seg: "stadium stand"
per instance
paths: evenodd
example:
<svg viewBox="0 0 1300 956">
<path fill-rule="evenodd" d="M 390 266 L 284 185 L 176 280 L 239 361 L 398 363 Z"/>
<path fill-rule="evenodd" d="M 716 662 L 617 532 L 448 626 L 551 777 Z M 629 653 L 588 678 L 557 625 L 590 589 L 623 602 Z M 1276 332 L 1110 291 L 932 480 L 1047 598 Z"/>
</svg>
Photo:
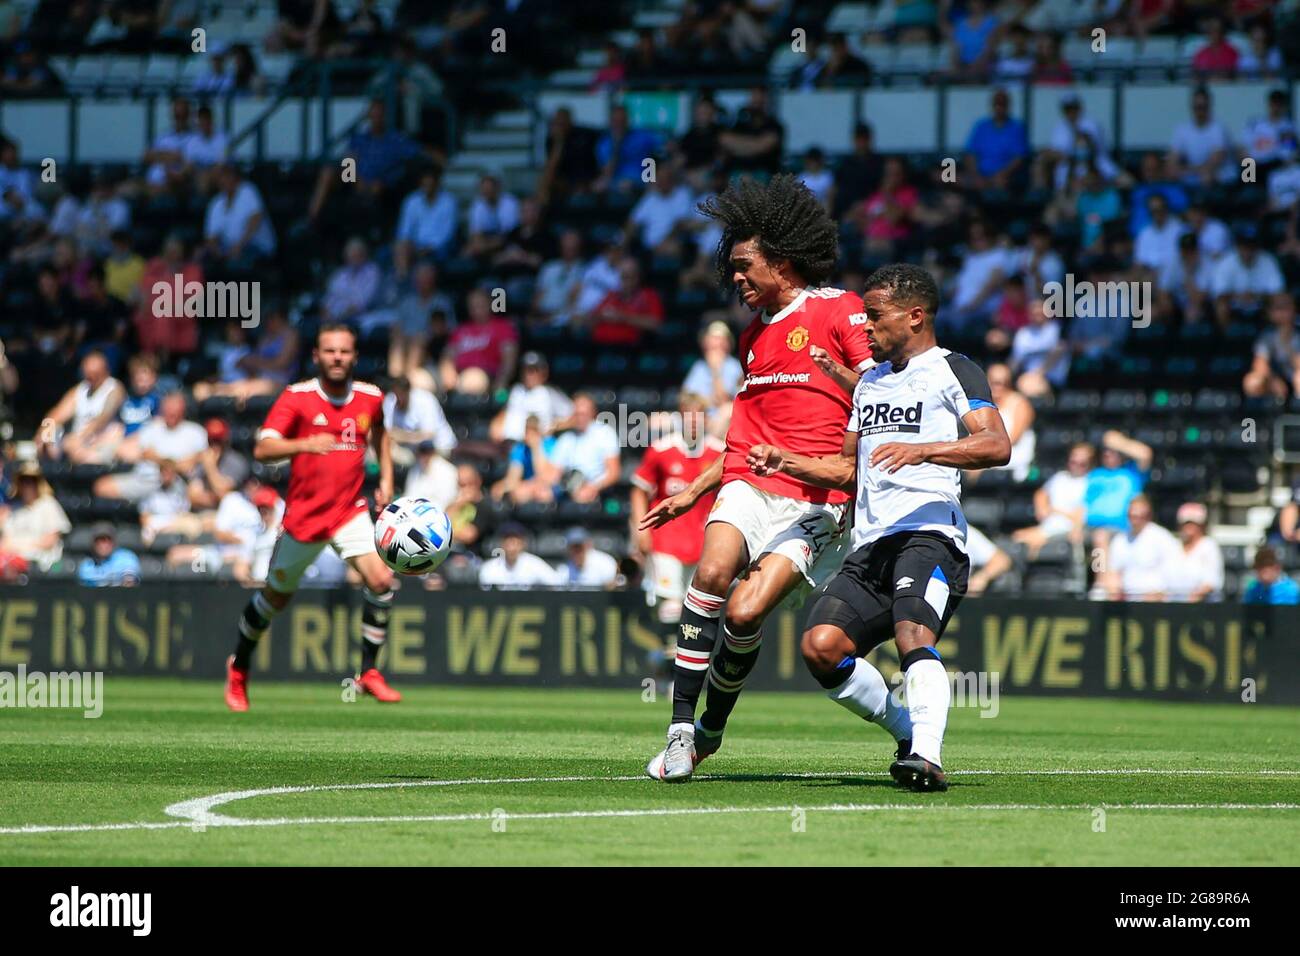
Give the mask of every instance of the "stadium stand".
<svg viewBox="0 0 1300 956">
<path fill-rule="evenodd" d="M 623 445 L 617 478 L 593 500 L 512 500 L 492 494 L 509 472 L 512 442 L 493 426 L 521 375 L 519 355 L 538 352 L 564 405 L 544 428 L 569 425 L 567 398 L 584 391 L 612 424 L 673 409 L 710 322 L 740 328 L 747 317 L 713 279 L 709 259 L 715 238 L 693 204 L 733 176 L 799 172 L 841 221 L 842 287 L 859 291 L 870 269 L 894 258 L 925 263 L 944 281 L 941 341 L 983 363 L 1011 366 L 1003 412 L 1023 453 L 1008 469 L 968 477 L 967 516 L 1013 560 L 990 593 L 1100 595 L 1110 532 L 1124 532 L 1130 498 L 1144 487 L 1157 525 L 1177 533 L 1184 504 L 1198 503 L 1225 569 L 1214 596 L 1239 599 L 1266 538 L 1290 573 L 1300 569 L 1287 417 L 1297 411 L 1300 165 L 1292 110 L 1300 19 L 1296 2 L 1236 4 L 1227 18 L 1194 17 L 1195 5 L 1038 3 L 632 2 L 326 2 L 320 23 L 303 16 L 314 5 L 214 2 L 119 5 L 45 0 L 1 4 L 0 315 L 7 510 L 0 573 L 8 581 L 71 576 L 111 521 L 118 547 L 139 555 L 141 578 L 232 575 L 228 560 L 176 560 L 178 545 L 219 546 L 219 496 L 244 494 L 243 475 L 283 491 L 286 468 L 246 461 L 260 420 L 284 383 L 308 375 L 313 331 L 327 314 L 362 329 L 360 378 L 408 377 L 420 403 L 433 391 L 449 435 L 423 417 L 397 475 L 400 490 L 416 468 L 444 487 L 461 550 L 432 584 L 472 582 L 507 521 L 523 523 L 540 558 L 563 564 L 569 527 L 588 528 L 595 549 L 626 559 L 629 480 L 643 449 Z M 103 493 L 105 476 L 136 473 L 131 436 L 173 389 L 185 394 L 188 423 L 228 425 L 228 444 L 182 463 L 178 510 L 202 513 L 183 533 L 148 534 L 136 503 Z M 1014 533 L 1045 521 L 1043 490 L 1083 442 L 1099 457 L 1074 489 L 1074 507 L 1121 471 L 1141 472 L 1107 522 L 1051 534 L 1036 548 Z M 189 280 L 259 282 L 262 320 L 250 329 L 230 314 L 155 324 L 153 280 L 177 274 Z M 1115 301 L 1074 311 L 1073 283 L 1115 283 Z M 47 484 L 65 515 L 18 522 Z M 60 535 L 61 548 L 35 547 L 28 526 Z M 1040 302 L 1058 282 L 1066 287 L 1066 313 Z M 802 51 L 787 39 L 803 24 L 819 25 Z M 340 158 L 357 159 L 356 182 L 340 179 Z M 638 587 L 635 562 L 622 561 L 620 583 Z M 112 379 L 82 367 L 98 351 Z M 656 159 L 656 182 L 642 180 L 646 157 Z M 194 28 L 205 30 L 206 51 L 192 50 Z M 147 353 L 154 380 L 129 359 Z"/>
</svg>

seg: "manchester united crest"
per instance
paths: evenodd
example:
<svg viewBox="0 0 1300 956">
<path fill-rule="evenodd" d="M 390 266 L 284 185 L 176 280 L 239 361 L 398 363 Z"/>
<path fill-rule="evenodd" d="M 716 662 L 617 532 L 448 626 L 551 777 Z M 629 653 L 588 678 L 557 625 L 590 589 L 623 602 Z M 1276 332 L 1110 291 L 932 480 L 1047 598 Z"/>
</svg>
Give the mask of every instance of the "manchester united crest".
<svg viewBox="0 0 1300 956">
<path fill-rule="evenodd" d="M 787 335 L 786 342 L 788 348 L 792 351 L 798 352 L 805 348 L 809 341 L 809 332 L 804 326 L 798 326 Z"/>
</svg>

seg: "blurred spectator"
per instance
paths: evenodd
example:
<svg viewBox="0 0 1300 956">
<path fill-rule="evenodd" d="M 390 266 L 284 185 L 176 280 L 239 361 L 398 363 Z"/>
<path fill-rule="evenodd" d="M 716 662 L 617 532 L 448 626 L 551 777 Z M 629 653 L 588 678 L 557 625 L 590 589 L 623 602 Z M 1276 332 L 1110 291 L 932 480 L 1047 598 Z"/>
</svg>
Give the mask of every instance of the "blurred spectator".
<svg viewBox="0 0 1300 956">
<path fill-rule="evenodd" d="M 491 265 L 503 275 L 508 297 L 514 300 L 531 300 L 538 270 L 557 248 L 549 229 L 543 218 L 542 205 L 533 197 L 526 197 L 520 204 L 519 221 L 504 237 L 501 247 L 492 257 Z"/>
<path fill-rule="evenodd" d="M 1053 247 L 1053 238 L 1051 228 L 1042 222 L 1035 222 L 1030 227 L 1027 246 L 1015 251 L 1011 257 L 1011 267 L 1024 278 L 1031 299 L 1044 294 L 1044 287 L 1050 282 L 1064 282 L 1066 269 L 1063 258 Z"/>
<path fill-rule="evenodd" d="M 1031 155 L 1026 128 L 1021 121 L 1010 115 L 1010 94 L 999 88 L 992 95 L 992 115 L 975 122 L 966 143 L 965 173 L 961 178 L 962 185 L 971 189 L 1015 189 L 1026 182 L 1026 163 Z"/>
<path fill-rule="evenodd" d="M 94 587 L 113 586 L 134 586 L 139 584 L 141 576 L 140 562 L 137 556 L 127 549 L 117 547 L 114 527 L 109 522 L 99 522 L 92 530 L 93 539 L 91 554 L 82 560 L 78 570 L 78 579 L 82 585 Z"/>
<path fill-rule="evenodd" d="M 802 158 L 802 165 L 797 177 L 829 211 L 833 206 L 835 183 L 833 172 L 828 168 L 824 151 L 819 146 L 812 146 L 805 151 Z"/>
<path fill-rule="evenodd" d="M 982 79 L 990 73 L 997 50 L 997 43 L 1001 36 L 1000 24 L 997 17 L 986 0 L 967 0 L 964 14 L 953 16 L 951 20 L 941 15 L 939 23 L 950 46 L 950 59 L 949 72 L 954 78 L 973 81 Z"/>
<path fill-rule="evenodd" d="M 1235 314 L 1253 317 L 1261 311 L 1266 298 L 1284 290 L 1285 282 L 1277 261 L 1272 253 L 1260 250 L 1254 226 L 1239 227 L 1234 251 L 1223 258 L 1215 267 L 1213 279 L 1213 290 L 1217 318 L 1221 325 L 1226 325 Z"/>
<path fill-rule="evenodd" d="M 1189 230 L 1195 232 L 1201 256 L 1210 263 L 1217 265 L 1231 250 L 1233 243 L 1233 237 L 1225 224 L 1220 220 L 1211 216 L 1205 203 L 1198 200 L 1190 203 L 1187 208 L 1185 218 Z"/>
<path fill-rule="evenodd" d="M 569 529 L 565 536 L 567 555 L 567 562 L 560 572 L 560 583 L 573 588 L 607 588 L 613 585 L 618 573 L 618 562 L 613 556 L 594 547 L 590 534 L 585 528 L 577 526 Z"/>
<path fill-rule="evenodd" d="M 185 419 L 186 406 L 183 394 L 175 392 L 163 397 L 161 415 L 143 426 L 118 448 L 118 459 L 135 466 L 132 472 L 100 476 L 94 483 L 95 497 L 138 501 L 161 487 L 160 462 L 170 459 L 183 477 L 192 474 L 209 445 L 207 431 L 200 424 Z"/>
<path fill-rule="evenodd" d="M 372 308 L 378 297 L 381 280 L 381 270 L 370 258 L 365 241 L 358 236 L 352 236 L 344 246 L 343 264 L 332 273 L 328 281 L 321 309 L 322 319 L 326 322 L 340 322 L 362 324 L 357 321 Z"/>
<path fill-rule="evenodd" d="M 1170 214 L 1167 201 L 1163 195 L 1156 193 L 1147 199 L 1150 220 L 1137 235 L 1135 243 L 1135 259 L 1137 263 L 1150 269 L 1158 276 L 1172 266 L 1179 256 L 1178 243 L 1186 228 L 1180 219 Z"/>
<path fill-rule="evenodd" d="M 162 393 L 158 386 L 158 361 L 152 353 L 142 352 L 132 356 L 127 363 L 129 390 L 118 412 L 119 438 L 130 437 L 160 412 Z"/>
<path fill-rule="evenodd" d="M 1107 225 L 1123 218 L 1124 209 L 1123 200 L 1118 190 L 1106 182 L 1095 164 L 1090 164 L 1086 169 L 1077 195 L 1073 212 L 1079 226 L 1079 242 L 1083 252 L 1099 253 L 1102 249 Z"/>
<path fill-rule="evenodd" d="M 999 51 L 993 71 L 995 81 L 1000 82 L 1024 81 L 1033 77 L 1037 61 L 1030 45 L 1032 34 L 1020 24 L 1012 23 L 1006 31 L 1006 42 L 1003 48 Z"/>
<path fill-rule="evenodd" d="M 91 352 L 84 357 L 81 364 L 81 381 L 70 389 L 45 417 L 37 441 L 38 452 L 43 456 L 56 459 L 65 456 L 76 465 L 106 460 L 101 444 L 110 444 L 117 438 L 110 429 L 127 394 L 121 382 L 111 376 L 107 361 L 103 353 Z"/>
<path fill-rule="evenodd" d="M 907 166 L 901 158 L 893 156 L 886 159 L 879 189 L 866 199 L 849 214 L 855 216 L 864 234 L 868 255 L 886 258 L 893 257 L 896 243 L 911 238 L 915 229 L 914 217 L 919 201 L 919 191 L 908 182 Z"/>
<path fill-rule="evenodd" d="M 404 198 L 399 214 L 394 253 L 395 261 L 401 270 L 407 268 L 416 254 L 429 254 L 443 261 L 452 254 L 456 236 L 458 210 L 455 198 L 441 188 L 441 171 L 435 166 L 428 166 L 421 173 L 418 189 Z"/>
<path fill-rule="evenodd" d="M 1261 172 L 1266 172 L 1292 156 L 1297 147 L 1297 130 L 1290 114 L 1290 97 L 1285 89 L 1271 90 L 1267 97 L 1267 113 L 1264 117 L 1255 116 L 1248 120 L 1243 131 L 1242 145 L 1245 155 L 1255 160 Z"/>
<path fill-rule="evenodd" d="M 1178 240 L 1178 255 L 1157 277 L 1157 313 L 1168 322 L 1176 311 L 1186 325 L 1208 320 L 1208 304 L 1212 297 L 1214 265 L 1202 256 L 1196 236 L 1185 232 Z"/>
<path fill-rule="evenodd" d="M 1014 333 L 1008 363 L 1016 377 L 1017 390 L 1031 399 L 1049 394 L 1065 386 L 1069 365 L 1069 346 L 1062 339 L 1059 319 L 1048 316 L 1042 299 L 1034 297 L 1027 304 L 1028 322 Z"/>
<path fill-rule="evenodd" d="M 624 85 L 627 73 L 627 69 L 621 47 L 612 40 L 606 40 L 603 45 L 605 60 L 604 66 L 598 69 L 589 87 L 589 92 L 616 91 Z"/>
<path fill-rule="evenodd" d="M 1285 574 L 1276 552 L 1273 548 L 1265 546 L 1258 549 L 1253 562 L 1254 576 L 1248 580 L 1242 594 L 1242 602 L 1246 604 L 1262 604 L 1293 605 L 1300 604 L 1300 586 L 1291 578 Z"/>
<path fill-rule="evenodd" d="M 535 418 L 543 436 L 565 427 L 573 413 L 573 402 L 557 388 L 548 384 L 549 366 L 544 356 L 535 350 L 524 354 L 520 363 L 520 381 L 512 386 L 505 405 L 491 422 L 490 433 L 494 441 L 520 441 L 524 439 L 527 419 Z"/>
<path fill-rule="evenodd" d="M 0 136 L 0 222 L 11 230 L 16 230 L 28 221 L 44 219 L 44 215 L 35 197 L 36 178 L 32 172 L 21 166 L 19 145 L 15 140 Z"/>
<path fill-rule="evenodd" d="M 500 180 L 497 176 L 488 174 L 480 178 L 478 194 L 470 205 L 467 223 L 468 239 L 462 254 L 468 257 L 486 257 L 496 252 L 504 246 L 507 235 L 520 224 L 520 204 L 516 197 L 508 191 L 502 190 Z"/>
<path fill-rule="evenodd" d="M 1092 264 L 1086 276 L 1095 289 L 1113 288 L 1116 294 L 1085 297 L 1074 303 L 1074 315 L 1069 324 L 1067 335 L 1072 354 L 1095 361 L 1113 361 L 1120 357 L 1133 325 L 1133 317 L 1130 287 L 1115 282 L 1119 264 L 1109 257 L 1099 257 Z"/>
<path fill-rule="evenodd" d="M 637 237 L 642 247 L 653 254 L 677 257 L 681 252 L 680 228 L 692 218 L 694 211 L 693 197 L 690 189 L 684 184 L 679 183 L 671 166 L 665 164 L 659 168 L 655 180 L 632 209 L 626 227 L 628 237 Z"/>
<path fill-rule="evenodd" d="M 1027 479 L 1034 460 L 1036 438 L 1033 426 L 1036 415 L 1033 405 L 1014 388 L 1011 370 L 1004 364 L 999 363 L 989 366 L 987 375 L 993 400 L 1004 423 L 1011 445 L 1011 455 L 1009 463 L 995 470 L 1008 469 L 1016 481 L 1021 482 Z"/>
<path fill-rule="evenodd" d="M 228 162 L 215 170 L 218 188 L 208 205 L 204 222 L 205 253 L 211 263 L 228 269 L 246 273 L 274 254 L 276 247 L 275 235 L 260 194 L 253 184 L 245 181 L 236 167 Z"/>
<path fill-rule="evenodd" d="M 961 262 L 961 267 L 955 277 L 950 309 L 941 311 L 940 325 L 960 336 L 982 335 L 992 319 L 1003 283 L 1010 268 L 1007 251 L 995 243 L 995 238 L 984 221 L 976 220 L 969 225 L 967 247 Z"/>
<path fill-rule="evenodd" d="M 619 288 L 607 293 L 603 300 L 587 315 L 582 317 L 583 323 L 590 323 L 591 342 L 604 346 L 636 346 L 642 343 L 647 332 L 657 331 L 664 319 L 664 308 L 658 292 L 654 287 L 643 283 L 640 267 L 635 259 L 628 257 L 619 264 Z"/>
<path fill-rule="evenodd" d="M 549 462 L 549 454 L 553 451 L 557 438 L 544 433 L 538 415 L 529 415 L 525 422 L 523 437 L 510 448 L 506 474 L 492 487 L 491 494 L 498 500 L 506 499 L 516 505 L 532 502 L 552 502 L 555 497 L 555 489 L 560 477 L 557 469 Z"/>
<path fill-rule="evenodd" d="M 58 92 L 61 86 L 59 79 L 46 63 L 44 55 L 35 48 L 29 40 L 20 38 L 11 46 L 12 58 L 8 60 L 0 77 L 0 92 L 13 97 L 36 96 L 47 96 Z"/>
<path fill-rule="evenodd" d="M 1233 77 L 1236 73 L 1240 56 L 1238 50 L 1226 39 L 1224 22 L 1218 16 L 1207 18 L 1204 25 L 1207 41 L 1192 57 L 1192 68 L 1195 73 L 1210 77 Z"/>
<path fill-rule="evenodd" d="M 669 152 L 680 167 L 688 184 L 697 191 L 704 188 L 708 172 L 717 165 L 720 159 L 719 137 L 723 126 L 719 123 L 717 104 L 708 96 L 702 95 L 696 99 L 692 112 L 692 124 L 682 136 L 669 144 Z"/>
<path fill-rule="evenodd" d="M 438 288 L 438 270 L 434 263 L 425 261 L 416 266 L 413 275 L 413 287 L 399 302 L 392 315 L 382 317 L 393 319 L 389 335 L 388 370 L 390 376 L 397 377 L 416 374 L 423 376 L 423 367 L 429 356 L 439 353 L 455 323 L 455 309 L 451 297 Z"/>
<path fill-rule="evenodd" d="M 220 360 L 221 380 L 212 384 L 196 384 L 193 391 L 195 399 L 200 402 L 211 396 L 234 398 L 241 405 L 253 396 L 278 394 L 293 379 L 298 367 L 300 343 L 297 330 L 290 324 L 282 306 L 274 305 L 268 309 L 255 345 L 250 349 L 245 342 L 242 327 L 237 332 L 227 324 L 227 343 Z"/>
<path fill-rule="evenodd" d="M 626 78 L 635 82 L 660 81 L 668 67 L 665 57 L 658 48 L 654 28 L 644 27 L 637 31 L 637 41 L 625 57 L 626 69 Z"/>
<path fill-rule="evenodd" d="M 383 206 L 404 178 L 408 164 L 426 157 L 426 151 L 404 134 L 389 127 L 385 104 L 382 99 L 372 99 L 368 108 L 366 129 L 352 134 L 343 155 L 355 160 L 355 182 L 348 182 L 348 190 L 353 198 L 352 209 L 372 213 Z M 334 189 L 342 184 L 339 163 L 333 162 L 322 166 L 308 210 L 308 220 L 313 223 L 319 220 Z"/>
<path fill-rule="evenodd" d="M 587 192 L 601 173 L 601 164 L 596 160 L 598 136 L 594 130 L 574 124 L 569 107 L 559 107 L 551 117 L 545 144 L 546 162 L 541 175 L 537 195 L 544 204 L 575 193 Z"/>
<path fill-rule="evenodd" d="M 731 128 L 720 133 L 718 141 L 725 166 L 730 174 L 744 173 L 765 177 L 780 172 L 785 133 L 784 126 L 770 114 L 768 96 L 765 87 L 753 87 L 747 104 L 739 110 L 736 121 Z"/>
<path fill-rule="evenodd" d="M 214 171 L 228 159 L 229 139 L 225 133 L 215 127 L 212 109 L 204 103 L 196 111 L 196 130 L 186 145 L 184 156 L 187 169 L 193 176 L 200 191 L 206 193 L 215 187 Z"/>
<path fill-rule="evenodd" d="M 1071 446 L 1067 457 L 1066 468 L 1053 474 L 1033 495 L 1034 514 L 1039 524 L 1013 532 L 1013 540 L 1026 546 L 1028 560 L 1034 561 L 1045 544 L 1052 539 L 1065 538 L 1076 545 L 1082 542 L 1086 510 L 1085 500 L 1089 474 L 1095 462 L 1095 451 L 1089 443 L 1081 442 Z"/>
<path fill-rule="evenodd" d="M 87 273 L 87 293 L 78 303 L 78 319 L 74 326 L 74 340 L 78 353 L 83 355 L 92 350 L 102 353 L 112 367 L 121 368 L 129 344 L 128 337 L 129 322 L 126 304 L 108 294 L 103 266 L 96 262 Z"/>
<path fill-rule="evenodd" d="M 1129 521 L 1129 504 L 1142 490 L 1146 483 L 1154 456 L 1150 447 L 1115 430 L 1109 430 L 1103 434 L 1099 467 L 1094 468 L 1088 473 L 1084 496 L 1085 512 L 1085 527 L 1093 531 L 1093 547 L 1103 547 L 1110 534 L 1127 528 Z"/>
<path fill-rule="evenodd" d="M 1000 300 L 994 315 L 993 323 L 985 337 L 985 345 L 991 357 L 1003 358 L 1009 353 L 1014 334 L 1029 323 L 1028 299 L 1023 278 L 1017 275 L 1011 275 L 1005 280 Z"/>
<path fill-rule="evenodd" d="M 125 230 L 117 230 L 111 234 L 109 252 L 102 264 L 105 289 L 108 293 L 124 303 L 134 306 L 141 297 L 141 285 L 146 265 L 144 260 L 135 249 L 135 241 L 131 233 Z"/>
<path fill-rule="evenodd" d="M 595 146 L 595 154 L 600 174 L 592 186 L 598 193 L 612 189 L 629 191 L 642 185 L 645 160 L 652 158 L 659 152 L 661 144 L 658 136 L 649 130 L 630 127 L 627 107 L 619 103 L 610 109 L 609 130 L 600 136 Z"/>
<path fill-rule="evenodd" d="M 165 237 L 160 254 L 148 262 L 141 277 L 134 320 L 137 341 L 140 348 L 165 354 L 188 354 L 197 350 L 199 338 L 198 317 L 188 314 L 184 306 L 186 288 L 204 282 L 204 272 L 199 263 L 186 257 L 186 244 L 178 234 L 172 234 Z M 178 281 L 181 290 L 178 302 L 176 291 Z M 167 308 L 160 301 L 165 296 Z"/>
<path fill-rule="evenodd" d="M 1244 79 L 1272 78 L 1281 75 L 1283 68 L 1283 60 L 1281 52 L 1275 44 L 1269 27 L 1263 22 L 1256 22 L 1249 30 L 1249 46 L 1240 53 L 1237 64 L 1237 75 Z"/>
<path fill-rule="evenodd" d="M 1168 209 L 1171 213 L 1180 214 L 1187 210 L 1189 205 L 1188 191 L 1184 186 L 1168 177 L 1166 167 L 1158 153 L 1151 151 L 1143 154 L 1139 167 L 1140 176 L 1130 195 L 1130 233 L 1136 237 L 1149 221 L 1149 197 L 1157 194 L 1164 197 Z"/>
<path fill-rule="evenodd" d="M 234 75 L 229 69 L 227 56 L 228 50 L 224 43 L 216 42 L 208 48 L 209 71 L 195 79 L 191 86 L 191 91 L 194 96 L 200 98 L 227 96 L 234 91 Z"/>
<path fill-rule="evenodd" d="M 479 573 L 479 585 L 484 588 L 496 587 L 510 589 L 560 585 L 564 582 L 559 573 L 539 557 L 525 550 L 528 534 L 523 526 L 515 522 L 509 522 L 501 527 L 501 549 L 483 564 Z"/>
<path fill-rule="evenodd" d="M 1288 293 L 1280 292 L 1270 297 L 1267 313 L 1271 328 L 1256 339 L 1252 364 L 1243 381 L 1243 392 L 1247 397 L 1256 398 L 1269 397 L 1284 400 L 1293 395 L 1300 395 L 1300 337 L 1297 333 L 1295 303 Z"/>
<path fill-rule="evenodd" d="M 145 494 L 138 503 L 140 526 L 143 540 L 149 544 L 160 534 L 173 534 L 190 538 L 197 537 L 202 527 L 199 517 L 192 513 L 186 481 L 180 474 L 176 462 L 165 458 L 158 462 L 158 487 Z"/>
<path fill-rule="evenodd" d="M 1166 160 L 1170 177 L 1191 186 L 1233 181 L 1237 178 L 1239 170 L 1235 162 L 1235 150 L 1229 133 L 1224 125 L 1212 118 L 1210 96 L 1205 88 L 1197 88 L 1191 96 L 1191 118 L 1175 128 L 1169 153 Z"/>
<path fill-rule="evenodd" d="M 1035 39 L 1034 62 L 1032 76 L 1034 84 L 1047 85 L 1067 85 L 1074 81 L 1072 69 L 1064 57 L 1061 46 L 1061 37 L 1054 33 L 1044 32 L 1037 34 Z M 1066 0 L 1067 3 L 1074 0 Z"/>
<path fill-rule="evenodd" d="M 584 269 L 574 311 L 575 317 L 589 313 L 602 303 L 609 293 L 619 288 L 620 281 L 620 267 L 625 256 L 625 243 L 622 239 L 608 243 L 602 250 Z"/>
<path fill-rule="evenodd" d="M 15 556 L 47 573 L 61 559 L 63 548 L 62 538 L 72 529 L 69 520 L 43 475 L 41 467 L 36 461 L 28 460 L 20 463 L 15 470 L 15 500 L 0 509 L 0 563 L 6 564 Z"/>
<path fill-rule="evenodd" d="M 261 484 L 254 478 L 247 478 L 240 489 L 233 490 L 224 496 L 210 524 L 214 545 L 177 544 L 168 549 L 167 564 L 173 568 L 186 567 L 199 571 L 230 568 L 235 579 L 245 586 L 265 579 L 267 567 L 284 509 L 282 500 L 273 487 Z"/>
<path fill-rule="evenodd" d="M 1293 258 L 1300 257 L 1300 231 L 1297 227 L 1300 220 L 1300 148 L 1294 148 L 1282 163 L 1269 173 L 1267 184 L 1269 198 L 1268 213 L 1281 221 L 1283 228 L 1283 240 L 1277 247 L 1277 254 Z"/>
<path fill-rule="evenodd" d="M 739 388 L 744 374 L 741 363 L 734 353 L 734 338 L 730 329 L 724 322 L 714 321 L 709 324 L 699 337 L 701 357 L 695 360 L 682 383 L 682 391 L 700 395 L 707 403 L 710 412 L 727 411 Z"/>
<path fill-rule="evenodd" d="M 426 439 L 415 444 L 413 462 L 407 473 L 403 494 L 407 496 L 427 499 L 439 508 L 445 510 L 455 501 L 459 493 L 459 481 L 458 470 L 443 454 L 435 441 Z"/>
<path fill-rule="evenodd" d="M 884 172 L 884 158 L 873 149 L 874 138 L 871 126 L 860 122 L 854 129 L 852 152 L 840 161 L 835 171 L 836 190 L 832 214 L 837 218 L 842 217 L 847 210 L 878 192 Z"/>
<path fill-rule="evenodd" d="M 168 191 L 179 192 L 190 184 L 186 171 L 186 153 L 194 133 L 191 121 L 191 107 L 188 98 L 176 95 L 171 101 L 172 129 L 158 136 L 144 154 L 141 161 L 147 165 L 145 182 L 150 192 L 159 193 Z"/>
<path fill-rule="evenodd" d="M 242 43 L 232 44 L 230 51 L 235 94 L 262 94 L 265 88 L 265 79 L 258 73 L 258 66 L 248 46 Z"/>
<path fill-rule="evenodd" d="M 466 299 L 468 320 L 452 333 L 440 361 L 439 372 L 442 389 L 447 392 L 458 391 L 471 394 L 502 391 L 513 376 L 518 348 L 518 333 L 513 322 L 493 311 L 491 295 L 485 289 L 472 289 Z"/>
<path fill-rule="evenodd" d="M 538 321 L 556 325 L 566 325 L 570 320 L 581 289 L 583 275 L 586 267 L 582 260 L 582 233 L 575 229 L 567 229 L 560 235 L 560 253 L 558 258 L 551 259 L 544 264 L 538 273 L 533 296 L 531 316 Z"/>
<path fill-rule="evenodd" d="M 127 229 L 131 223 L 131 211 L 126 201 L 114 193 L 114 184 L 106 172 L 98 171 L 93 174 L 91 188 L 85 203 L 77 209 L 73 236 L 82 248 L 95 256 L 102 257 L 108 255 L 112 248 L 111 238 L 114 234 Z"/>
<path fill-rule="evenodd" d="M 1176 517 L 1180 547 L 1176 562 L 1172 565 L 1168 578 L 1168 600 L 1187 602 L 1221 601 L 1224 582 L 1224 560 L 1218 543 L 1207 535 L 1208 513 L 1205 505 L 1198 502 L 1187 502 L 1179 507 Z"/>
<path fill-rule="evenodd" d="M 395 463 L 406 465 L 414 461 L 416 447 L 431 440 L 442 455 L 448 455 L 457 445 L 456 437 L 435 395 L 429 390 L 413 387 L 408 377 L 393 378 L 383 401 L 384 422 L 389 436 Z"/>
<path fill-rule="evenodd" d="M 211 417 L 205 422 L 204 427 L 208 442 L 207 448 L 198 456 L 197 466 L 188 486 L 188 494 L 191 507 L 196 512 L 215 509 L 228 494 L 243 485 L 250 473 L 250 465 L 245 456 L 231 447 L 229 425 L 222 419 Z"/>
<path fill-rule="evenodd" d="M 612 427 L 596 418 L 597 411 L 595 403 L 589 394 L 579 392 L 574 396 L 573 427 L 559 437 L 550 456 L 551 463 L 560 470 L 560 485 L 576 503 L 593 503 L 618 480 L 620 472 L 619 458 L 620 448 L 618 435 Z"/>
<path fill-rule="evenodd" d="M 273 52 L 300 51 L 313 58 L 321 56 L 341 34 L 342 24 L 331 0 L 278 0 L 279 22 L 265 40 L 267 49 Z"/>
<path fill-rule="evenodd" d="M 1014 565 L 1012 558 L 976 527 L 968 526 L 966 543 L 970 569 L 967 591 L 968 595 L 977 596 L 986 592 L 991 584 L 1012 569 Z"/>
<path fill-rule="evenodd" d="M 1151 504 L 1145 495 L 1137 494 L 1130 502 L 1128 508 L 1128 528 L 1114 535 L 1110 540 L 1102 571 L 1098 575 L 1096 590 L 1099 596 L 1111 600 L 1158 602 L 1168 600 L 1174 584 L 1174 571 L 1182 557 L 1183 549 L 1173 534 L 1153 521 Z"/>
<path fill-rule="evenodd" d="M 444 510 L 452 524 L 454 545 L 467 549 L 474 549 L 490 530 L 490 515 L 483 507 L 482 476 L 474 466 L 463 463 L 457 467 L 458 490 L 455 500 Z"/>
</svg>

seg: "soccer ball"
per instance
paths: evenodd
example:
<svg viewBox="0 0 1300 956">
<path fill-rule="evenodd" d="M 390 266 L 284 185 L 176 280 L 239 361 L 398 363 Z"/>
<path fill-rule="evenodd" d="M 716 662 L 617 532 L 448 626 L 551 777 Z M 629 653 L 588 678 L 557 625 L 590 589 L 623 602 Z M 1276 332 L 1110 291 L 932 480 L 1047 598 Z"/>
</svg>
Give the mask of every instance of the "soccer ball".
<svg viewBox="0 0 1300 956">
<path fill-rule="evenodd" d="M 376 522 L 375 533 L 376 548 L 380 556 L 389 567 L 400 574 L 421 575 L 433 571 L 447 558 L 452 544 L 452 529 L 450 520 L 442 510 L 426 499 L 414 497 L 403 497 L 394 501 L 381 511 Z"/>
</svg>

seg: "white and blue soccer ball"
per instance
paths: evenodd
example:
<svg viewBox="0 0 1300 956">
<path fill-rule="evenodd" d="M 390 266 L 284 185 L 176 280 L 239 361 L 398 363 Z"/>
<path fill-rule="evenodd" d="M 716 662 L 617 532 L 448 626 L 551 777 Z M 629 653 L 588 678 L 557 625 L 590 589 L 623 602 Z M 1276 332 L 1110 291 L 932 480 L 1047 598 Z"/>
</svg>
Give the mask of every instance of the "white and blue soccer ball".
<svg viewBox="0 0 1300 956">
<path fill-rule="evenodd" d="M 441 509 L 426 499 L 415 497 L 403 497 L 395 500 L 381 511 L 376 521 L 375 534 L 376 549 L 384 562 L 396 572 L 408 575 L 423 575 L 436 569 L 446 558 L 450 552 L 453 537 L 450 519 Z"/>
</svg>

